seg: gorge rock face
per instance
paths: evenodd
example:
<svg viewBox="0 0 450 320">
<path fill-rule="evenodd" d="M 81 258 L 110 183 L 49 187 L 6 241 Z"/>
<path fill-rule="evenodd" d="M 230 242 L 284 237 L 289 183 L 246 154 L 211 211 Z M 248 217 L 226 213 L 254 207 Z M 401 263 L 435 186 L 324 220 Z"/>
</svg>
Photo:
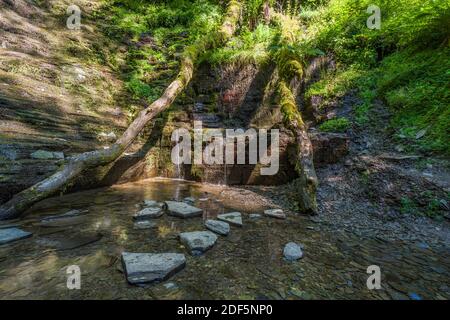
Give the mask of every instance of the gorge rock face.
<svg viewBox="0 0 450 320">
<path fill-rule="evenodd" d="M 318 167 L 338 162 L 342 158 L 349 152 L 350 137 L 345 134 L 335 133 L 316 133 L 318 132 L 310 134 L 310 135 L 313 146 L 314 152 L 314 163 L 316 167 Z"/>
<path fill-rule="evenodd" d="M 129 283 L 134 284 L 165 280 L 185 267 L 186 259 L 183 254 L 175 253 L 136 253 L 122 252 L 122 262 L 127 279 Z"/>
</svg>

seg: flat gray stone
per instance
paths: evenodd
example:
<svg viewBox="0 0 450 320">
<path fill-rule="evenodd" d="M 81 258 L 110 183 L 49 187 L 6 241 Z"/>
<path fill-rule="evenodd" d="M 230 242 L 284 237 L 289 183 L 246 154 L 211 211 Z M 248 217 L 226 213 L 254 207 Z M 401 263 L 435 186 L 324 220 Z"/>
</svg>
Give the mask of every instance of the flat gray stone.
<svg viewBox="0 0 450 320">
<path fill-rule="evenodd" d="M 249 214 L 249 218 L 252 219 L 258 219 L 262 217 L 262 215 L 260 214 Z"/>
<path fill-rule="evenodd" d="M 242 226 L 242 216 L 240 212 L 230 212 L 232 213 L 227 213 L 218 215 L 217 218 L 218 219 L 232 224 L 238 226 Z"/>
<path fill-rule="evenodd" d="M 5 229 L 0 229 L 0 244 L 4 244 L 22 239 L 27 238 L 32 236 L 32 233 L 24 231 L 18 228 L 9 228 Z"/>
<path fill-rule="evenodd" d="M 74 216 L 70 216 L 55 218 L 47 219 L 43 219 L 38 225 L 42 227 L 63 227 L 77 225 L 85 223 L 87 220 L 87 216 L 85 215 L 72 215 Z"/>
<path fill-rule="evenodd" d="M 221 235 L 228 235 L 230 231 L 230 227 L 228 223 L 222 221 L 214 220 L 206 220 L 205 223 L 205 227 L 210 230 Z"/>
<path fill-rule="evenodd" d="M 286 244 L 283 251 L 283 254 L 286 260 L 290 261 L 294 261 L 302 258 L 303 256 L 302 247 L 296 243 L 294 242 L 290 242 Z"/>
<path fill-rule="evenodd" d="M 44 222 L 52 221 L 54 220 L 68 218 L 72 217 L 79 216 L 83 213 L 85 213 L 89 211 L 87 210 L 82 211 L 75 209 L 74 209 L 62 214 L 49 216 L 42 219 L 41 221 Z"/>
<path fill-rule="evenodd" d="M 158 202 L 154 200 L 144 200 L 143 205 L 145 207 L 158 207 L 162 208 L 164 205 L 164 203 L 162 202 Z"/>
<path fill-rule="evenodd" d="M 183 218 L 187 218 L 191 217 L 200 216 L 203 214 L 203 210 L 199 208 L 190 205 L 184 202 L 170 201 L 166 201 L 167 209 L 169 214 L 175 216 Z"/>
<path fill-rule="evenodd" d="M 213 232 L 207 231 L 196 231 L 192 232 L 188 232 L 180 233 L 180 239 L 182 243 L 188 247 L 193 255 L 201 254 L 209 249 L 214 245 L 217 240 L 217 236 Z"/>
<path fill-rule="evenodd" d="M 36 159 L 46 160 L 55 159 L 64 159 L 64 153 L 62 152 L 54 152 L 42 150 L 37 150 L 31 154 L 31 158 Z"/>
<path fill-rule="evenodd" d="M 134 229 L 140 230 L 153 228 L 154 226 L 155 228 L 156 224 L 154 221 L 142 220 L 144 221 L 136 221 L 134 224 Z"/>
<path fill-rule="evenodd" d="M 280 219 L 286 219 L 286 216 L 282 209 L 267 209 L 269 210 L 264 210 L 264 214 L 270 217 L 272 217 Z"/>
<path fill-rule="evenodd" d="M 194 204 L 196 200 L 194 197 L 187 197 L 183 199 L 183 201 L 189 204 Z"/>
<path fill-rule="evenodd" d="M 174 253 L 136 253 L 122 252 L 122 260 L 123 268 L 129 283 L 134 284 L 165 280 L 185 267 L 186 261 L 184 254 Z"/>
<path fill-rule="evenodd" d="M 158 207 L 147 207 L 134 214 L 133 217 L 136 220 L 141 220 L 157 218 L 163 215 L 164 214 L 164 210 L 162 208 Z"/>
<path fill-rule="evenodd" d="M 165 283 L 163 286 L 168 290 L 171 290 L 178 289 L 178 287 L 176 283 L 172 282 L 167 282 L 169 283 Z"/>
</svg>

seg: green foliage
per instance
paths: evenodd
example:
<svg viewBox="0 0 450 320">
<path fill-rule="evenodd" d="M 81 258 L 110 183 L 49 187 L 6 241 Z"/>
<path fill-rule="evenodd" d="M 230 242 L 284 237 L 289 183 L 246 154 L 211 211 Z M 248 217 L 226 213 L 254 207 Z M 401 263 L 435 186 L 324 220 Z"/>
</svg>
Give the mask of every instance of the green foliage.
<svg viewBox="0 0 450 320">
<path fill-rule="evenodd" d="M 381 29 L 370 30 L 366 25 L 367 19 L 371 14 L 366 11 L 372 0 L 331 0 L 326 4 L 318 7 L 314 10 L 306 9 L 299 15 L 306 26 L 305 41 L 309 47 L 332 53 L 341 65 L 340 71 L 326 76 L 308 90 L 307 95 L 321 94 L 325 97 L 324 101 L 343 95 L 353 87 L 359 89 L 361 103 L 356 108 L 356 119 L 358 124 L 365 124 L 369 119 L 369 112 L 377 98 L 384 101 L 390 109 L 393 115 L 390 124 L 396 131 L 398 135 L 409 139 L 409 148 L 419 149 L 423 151 L 450 154 L 449 126 L 450 114 L 449 84 L 450 76 L 449 42 L 450 36 L 450 3 L 445 0 L 383 0 L 376 3 L 381 9 Z M 423 130 L 427 131 L 423 137 L 416 139 L 417 133 Z"/>
<path fill-rule="evenodd" d="M 247 28 L 243 28 L 238 36 L 233 37 L 224 47 L 216 49 L 209 55 L 208 60 L 211 64 L 232 63 L 251 63 L 262 64 L 268 61 L 270 55 L 269 50 L 276 34 L 275 30 L 264 24 L 259 24 L 252 32 Z"/>
<path fill-rule="evenodd" d="M 350 121 L 346 118 L 335 118 L 326 121 L 319 126 L 319 130 L 326 132 L 343 132 L 347 131 L 350 127 L 351 125 Z"/>
<path fill-rule="evenodd" d="M 158 97 L 171 78 L 178 70 L 179 62 L 173 57 L 201 37 L 215 30 L 221 20 L 222 10 L 217 1 L 201 0 L 192 1 L 184 0 L 159 1 L 131 0 L 105 0 L 104 7 L 96 12 L 96 16 L 100 18 L 108 24 L 103 27 L 104 31 L 109 37 L 118 41 L 127 43 L 127 50 L 125 56 L 125 65 L 121 66 L 126 87 L 134 99 L 143 99 L 151 102 Z M 145 43 L 141 43 L 144 37 Z"/>
<path fill-rule="evenodd" d="M 414 202 L 414 201 L 407 197 L 402 197 L 400 200 L 400 212 L 403 214 L 416 214 L 418 211 L 417 206 Z"/>
</svg>

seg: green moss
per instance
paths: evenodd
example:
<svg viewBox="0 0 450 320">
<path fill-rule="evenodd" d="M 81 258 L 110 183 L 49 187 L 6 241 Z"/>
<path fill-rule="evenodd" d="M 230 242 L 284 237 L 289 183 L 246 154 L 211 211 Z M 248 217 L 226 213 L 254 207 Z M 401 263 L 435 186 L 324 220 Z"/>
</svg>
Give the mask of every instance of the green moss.
<svg viewBox="0 0 450 320">
<path fill-rule="evenodd" d="M 335 118 L 326 121 L 319 126 L 319 130 L 326 132 L 343 132 L 347 131 L 350 127 L 351 125 L 350 121 L 346 118 Z"/>
</svg>

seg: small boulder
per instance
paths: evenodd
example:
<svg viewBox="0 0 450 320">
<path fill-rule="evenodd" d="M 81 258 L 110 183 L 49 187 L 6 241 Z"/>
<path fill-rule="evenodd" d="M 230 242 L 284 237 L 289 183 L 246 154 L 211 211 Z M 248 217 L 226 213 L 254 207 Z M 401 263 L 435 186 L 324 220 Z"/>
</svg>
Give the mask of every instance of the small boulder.
<svg viewBox="0 0 450 320">
<path fill-rule="evenodd" d="M 294 261 L 302 258 L 303 256 L 302 247 L 296 243 L 292 242 L 290 242 L 286 244 L 283 251 L 283 254 L 286 260 L 290 261 Z"/>
<path fill-rule="evenodd" d="M 9 228 L 5 229 L 0 229 L 0 245 L 26 238 L 31 237 L 32 233 L 24 231 L 18 228 Z"/>
<path fill-rule="evenodd" d="M 133 218 L 136 220 L 140 220 L 157 218 L 163 215 L 164 214 L 164 210 L 162 208 L 158 207 L 147 207 L 134 214 Z"/>
<path fill-rule="evenodd" d="M 197 255 L 202 253 L 208 250 L 214 245 L 217 240 L 217 236 L 213 233 L 209 231 L 195 231 L 193 232 L 188 232 L 180 233 L 180 239 L 183 244 L 188 247 L 193 255 Z"/>
<path fill-rule="evenodd" d="M 166 201 L 167 208 L 169 216 L 170 215 L 185 218 L 193 217 L 202 215 L 203 211 L 202 209 L 195 207 L 183 202 L 171 201 Z"/>
<path fill-rule="evenodd" d="M 252 219 L 258 219 L 262 217 L 261 214 L 249 214 L 249 218 Z"/>
<path fill-rule="evenodd" d="M 218 215 L 217 218 L 218 219 L 232 224 L 237 226 L 241 226 L 242 228 L 242 216 L 240 212 L 230 212 L 232 213 L 227 213 Z"/>
<path fill-rule="evenodd" d="M 129 283 L 134 284 L 165 280 L 185 267 L 186 261 L 184 254 L 172 253 L 136 253 L 122 252 L 122 260 L 123 268 Z"/>
<path fill-rule="evenodd" d="M 205 227 L 210 230 L 221 235 L 227 236 L 230 231 L 230 227 L 228 223 L 222 221 L 214 220 L 206 220 L 205 223 Z"/>
<path fill-rule="evenodd" d="M 270 217 L 272 217 L 280 219 L 286 219 L 286 216 L 282 209 L 267 209 L 269 210 L 264 210 L 264 214 Z"/>
</svg>

